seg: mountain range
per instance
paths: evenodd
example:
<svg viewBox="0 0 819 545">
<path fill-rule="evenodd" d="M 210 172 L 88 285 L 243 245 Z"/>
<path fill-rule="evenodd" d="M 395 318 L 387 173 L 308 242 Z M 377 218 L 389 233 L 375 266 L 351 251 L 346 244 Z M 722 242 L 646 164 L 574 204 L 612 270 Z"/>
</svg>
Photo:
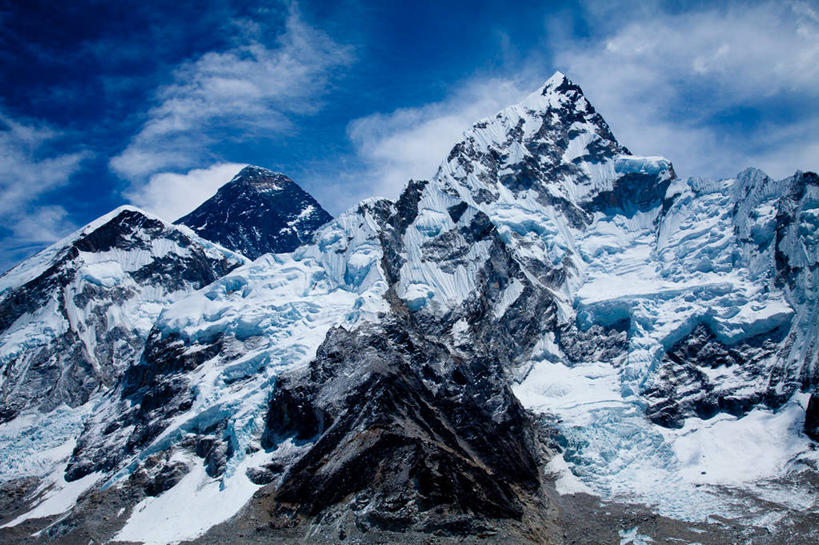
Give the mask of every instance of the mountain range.
<svg viewBox="0 0 819 545">
<path fill-rule="evenodd" d="M 119 208 L 7 272 L 0 280 L 0 533 L 3 543 L 650 543 L 816 543 L 819 528 L 819 176 L 805 171 L 779 181 L 751 168 L 730 179 L 679 178 L 668 158 L 637 156 L 621 144 L 576 84 L 558 72 L 530 96 L 467 129 L 430 180 L 410 180 L 398 200 L 368 199 L 333 219 L 287 176 L 248 166 L 196 210 L 173 224 L 131 207 Z"/>
</svg>

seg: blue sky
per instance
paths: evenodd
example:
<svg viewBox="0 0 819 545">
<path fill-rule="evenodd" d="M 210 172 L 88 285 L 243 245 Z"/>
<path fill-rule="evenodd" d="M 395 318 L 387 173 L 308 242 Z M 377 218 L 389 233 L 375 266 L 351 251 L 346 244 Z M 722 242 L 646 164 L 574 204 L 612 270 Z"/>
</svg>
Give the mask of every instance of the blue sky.
<svg viewBox="0 0 819 545">
<path fill-rule="evenodd" d="M 777 177 L 819 168 L 819 7 L 816 2 L 725 3 L 693 2 L 511 2 L 507 1 L 431 2 L 192 2 L 95 1 L 53 2 L 0 2 L 0 238 L 0 271 L 120 204 L 133 203 L 172 221 L 195 207 L 246 163 L 256 164 L 289 174 L 335 215 L 369 195 L 396 196 L 407 179 L 430 177 L 465 127 L 532 92 L 558 68 L 578 83 L 610 124 L 619 140 L 637 154 L 668 156 L 680 175 L 727 176 L 754 165 Z"/>
</svg>

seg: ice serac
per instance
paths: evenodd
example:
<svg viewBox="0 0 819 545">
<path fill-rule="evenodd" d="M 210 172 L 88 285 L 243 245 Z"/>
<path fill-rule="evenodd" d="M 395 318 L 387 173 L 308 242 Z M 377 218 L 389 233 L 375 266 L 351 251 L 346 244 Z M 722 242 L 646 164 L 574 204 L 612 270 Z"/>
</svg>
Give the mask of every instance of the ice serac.
<svg viewBox="0 0 819 545">
<path fill-rule="evenodd" d="M 186 229 L 173 226 L 132 207 L 121 207 L 102 217 L 10 270 L 0 278 L 0 421 L 8 421 L 24 410 L 34 408 L 47 412 L 60 406 L 78 407 L 114 384 L 123 371 L 138 357 L 155 319 L 163 306 L 185 294 L 208 284 L 244 262 L 243 257 L 203 240 Z"/>
<path fill-rule="evenodd" d="M 302 540 L 313 542 L 412 542 L 503 538 L 503 543 L 602 542 L 638 535 L 635 526 L 617 529 L 624 506 L 681 520 L 673 537 L 698 542 L 693 526 L 720 542 L 772 543 L 802 523 L 807 540 L 817 537 L 816 451 L 809 437 L 816 434 L 817 258 L 816 238 L 817 176 L 804 172 L 779 182 L 754 169 L 727 180 L 679 179 L 667 158 L 635 156 L 622 146 L 576 85 L 558 72 L 531 96 L 468 129 L 430 180 L 411 180 L 396 201 L 368 199 L 322 227 L 292 253 L 265 255 L 167 306 L 155 320 L 139 358 L 89 418 L 62 473 L 68 485 L 98 478 L 100 483 L 40 535 L 153 543 L 199 540 L 203 543 Z M 577 491 L 601 496 L 609 503 L 580 517 L 573 508 L 596 505 Z M 611 528 L 572 533 L 597 518 L 611 522 Z M 712 523 L 711 514 L 735 519 L 731 526 Z M 117 519 L 89 530 L 89 521 Z"/>
<path fill-rule="evenodd" d="M 741 416 L 760 403 L 775 409 L 790 400 L 797 390 L 810 391 L 819 381 L 817 370 L 817 345 L 816 242 L 812 223 L 815 210 L 816 175 L 807 173 L 776 181 L 757 170 L 749 169 L 732 179 L 715 182 L 689 180 L 672 199 L 659 230 L 657 276 L 671 288 L 685 284 L 709 294 L 698 308 L 685 302 L 685 312 L 674 309 L 682 304 L 679 294 L 665 301 L 668 311 L 676 310 L 677 319 L 664 318 L 667 336 L 657 338 L 665 346 L 655 383 L 649 392 L 649 416 L 667 424 L 681 425 L 684 417 L 694 414 L 707 418 L 723 410 Z M 684 396 L 676 389 L 691 392 Z"/>
<path fill-rule="evenodd" d="M 229 182 L 220 188 L 215 195 L 189 214 L 179 219 L 175 223 L 188 226 L 205 239 L 213 241 L 253 259 L 267 253 L 280 253 L 291 252 L 308 240 L 317 229 L 332 219 L 316 200 L 285 175 L 254 166 L 248 166 L 243 169 Z"/>
<path fill-rule="evenodd" d="M 150 452 L 179 448 L 178 442 L 186 437 L 197 445 L 192 454 L 219 461 L 209 462 L 208 473 L 213 476 L 231 475 L 259 439 L 252 433 L 258 427 L 266 400 L 283 370 L 306 366 L 329 329 L 342 324 L 351 327 L 375 314 L 382 306 L 380 294 L 385 288 L 379 269 L 380 246 L 373 231 L 374 217 L 385 204 L 375 201 L 339 217 L 320 231 L 315 246 L 304 246 L 292 254 L 268 254 L 240 268 L 164 310 L 153 326 L 140 361 L 127 371 L 117 389 L 98 409 L 83 433 L 67 471 L 69 479 L 77 479 L 93 471 L 118 469 L 123 462 L 138 463 Z"/>
</svg>

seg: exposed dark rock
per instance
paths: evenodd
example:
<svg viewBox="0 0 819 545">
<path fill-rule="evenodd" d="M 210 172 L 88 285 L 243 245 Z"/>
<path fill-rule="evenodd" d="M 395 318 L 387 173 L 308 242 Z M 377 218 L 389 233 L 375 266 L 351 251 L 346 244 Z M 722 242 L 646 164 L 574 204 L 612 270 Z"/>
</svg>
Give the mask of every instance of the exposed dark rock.
<svg viewBox="0 0 819 545">
<path fill-rule="evenodd" d="M 265 253 L 277 253 L 290 252 L 309 240 L 315 231 L 332 219 L 316 200 L 286 176 L 259 167 L 249 166 L 240 171 L 233 179 L 218 190 L 217 194 L 189 214 L 174 222 L 188 226 L 201 236 L 254 259 Z"/>
<path fill-rule="evenodd" d="M 457 223 L 460 219 L 464 212 L 467 210 L 468 206 L 465 202 L 462 202 L 449 208 L 448 211 L 453 222 Z"/>
<path fill-rule="evenodd" d="M 809 399 L 805 417 L 804 428 L 805 433 L 815 441 L 819 441 L 819 395 L 816 394 L 812 394 Z"/>
<path fill-rule="evenodd" d="M 149 459 L 142 468 L 136 471 L 129 477 L 129 481 L 134 484 L 142 487 L 147 496 L 158 496 L 175 486 L 190 470 L 186 464 L 179 462 L 175 462 L 169 463 L 165 461 L 159 462 Z"/>
<path fill-rule="evenodd" d="M 79 439 L 66 470 L 66 479 L 70 481 L 78 479 L 94 471 L 108 470 L 114 467 L 131 453 L 147 445 L 161 433 L 173 415 L 179 414 L 190 408 L 193 396 L 189 381 L 183 372 L 192 370 L 222 350 L 222 344 L 219 338 L 197 350 L 189 351 L 184 343 L 174 337 L 163 337 L 157 330 L 149 336 L 141 362 L 129 368 L 123 376 L 120 390 L 111 393 L 122 397 L 118 404 L 119 412 L 114 415 L 114 421 L 106 421 L 105 429 L 109 434 L 123 430 L 130 430 L 122 443 L 114 445 L 101 444 L 96 434 L 83 434 Z M 208 472 L 214 475 L 220 474 L 232 452 L 229 445 L 210 443 L 205 452 L 200 454 L 201 447 L 197 447 L 197 454 L 205 458 Z M 208 436 L 208 441 L 212 441 L 213 427 L 202 430 L 192 430 Z M 88 428 L 95 429 L 98 424 L 92 419 Z"/>
<path fill-rule="evenodd" d="M 322 234 L 304 255 L 337 260 L 365 238 L 366 258 L 381 250 L 378 292 L 359 291 L 353 311 L 328 331 L 313 358 L 314 343 L 294 360 L 273 353 L 288 343 L 300 347 L 300 338 L 253 332 L 249 340 L 221 325 L 173 334 L 156 327 L 86 424 L 64 474 L 69 481 L 97 471 L 118 476 L 117 486 L 92 488 L 67 515 L 29 523 L 42 542 L 110 541 L 120 523 L 100 522 L 176 485 L 194 463 L 213 480 L 247 479 L 261 487 L 237 515 L 195 540 L 200 543 L 514 543 L 612 543 L 638 528 L 659 543 L 789 542 L 816 538 L 816 514 L 776 505 L 784 523 L 765 528 L 711 516 L 708 523 L 681 522 L 659 516 L 656 510 L 578 494 L 560 495 L 543 466 L 574 439 L 558 415 L 535 416 L 524 409 L 509 386 L 545 360 L 565 365 L 608 364 L 627 377 L 631 344 L 653 325 L 629 298 L 595 324 L 575 288 L 596 271 L 581 237 L 611 234 L 594 226 L 608 218 L 615 229 L 623 217 L 650 211 L 658 221 L 696 191 L 697 181 L 677 199 L 666 195 L 674 169 L 604 180 L 612 190 L 602 191 L 594 169 L 627 153 L 575 84 L 558 77 L 549 85 L 562 96 L 543 102 L 543 110 L 478 123 L 475 130 L 502 126 L 507 133 L 467 134 L 433 181 L 411 181 L 396 202 L 371 199 Z M 786 182 L 784 195 L 771 199 L 761 228 L 730 226 L 696 266 L 714 272 L 717 253 L 728 247 L 727 267 L 737 267 L 765 252 L 769 267 L 747 267 L 763 290 L 783 289 L 797 316 L 786 309 L 770 319 L 770 331 L 737 341 L 708 312 L 673 333 L 684 337 L 649 363 L 635 404 L 657 425 L 679 428 L 687 417 L 707 419 L 723 411 L 741 417 L 759 405 L 777 409 L 798 389 L 815 392 L 815 312 L 816 254 L 805 231 L 815 214 L 810 190 L 817 177 L 800 174 Z M 288 178 L 250 166 L 201 208 L 179 221 L 252 257 L 304 243 L 318 224 L 295 228 L 304 211 L 314 206 Z M 185 286 L 206 282 L 222 269 L 206 261 L 189 261 L 181 271 L 172 259 L 159 258 L 132 274 L 136 281 Z M 106 228 L 83 241 L 71 254 L 141 243 Z M 356 289 L 335 261 L 304 276 L 307 292 L 343 274 L 345 298 Z M 80 363 L 59 376 L 79 392 L 104 384 Z M 530 222 L 480 206 L 497 201 L 500 208 L 524 201 L 543 206 Z M 60 270 L 30 292 L 42 298 L 75 278 Z M 123 218 L 153 238 L 165 232 L 164 223 L 130 214 Z M 816 441 L 819 434 L 819 401 L 811 395 L 803 430 Z M 815 467 L 786 475 L 811 495 L 817 490 Z M 410 282 L 439 288 L 420 302 L 399 296 Z M 759 506 L 746 490 L 715 490 L 733 504 Z M 14 297 L 0 301 L 10 316 L 28 312 L 30 301 Z M 240 290 L 226 289 L 228 303 L 254 294 L 252 278 Z M 104 295 L 90 285 L 73 298 L 86 306 Z M 292 318 L 276 301 L 264 309 L 264 319 Z M 784 360 L 792 347 L 804 347 L 807 359 L 789 367 Z M 34 369 L 44 368 L 42 383 L 58 380 L 55 371 L 35 357 Z M 59 346 L 66 353 L 83 348 L 76 333 Z M 29 490 L 3 504 L 15 509 L 31 499 Z M 259 466 L 232 473 L 243 454 Z M 702 298 L 708 289 L 677 295 L 682 288 L 660 296 Z M 365 299 L 383 295 L 384 300 L 371 315 Z M 582 463 L 582 452 L 566 449 L 566 461 Z M 122 289 L 105 292 L 116 302 L 131 296 Z M 109 344 L 129 332 L 112 329 L 106 333 Z M 21 535 L 0 531 L 0 539 L 18 542 Z M 640 237 L 661 239 L 648 224 Z M 603 253 L 625 249 L 603 241 Z M 562 242 L 552 229 L 571 231 Z M 99 306 L 92 314 L 104 317 L 107 307 Z M 99 357 L 113 358 L 113 347 Z M 242 390 L 252 376 L 253 390 Z"/>
<path fill-rule="evenodd" d="M 289 379 L 278 384 L 280 391 L 288 392 L 273 398 L 268 416 L 268 436 L 284 438 L 299 433 L 282 414 L 293 414 L 296 406 L 302 414 L 325 414 L 326 428 L 309 451 L 288 471 L 274 498 L 279 505 L 290 505 L 304 515 L 312 516 L 366 491 L 370 525 L 395 530 L 408 530 L 418 519 L 418 512 L 426 512 L 443 505 L 454 512 L 472 513 L 493 518 L 522 518 L 526 495 L 537 495 L 541 483 L 532 422 L 497 374 L 501 367 L 479 357 L 457 363 L 443 346 L 408 331 L 406 327 L 394 322 L 381 329 L 352 333 L 340 328 L 331 331 L 306 376 Z M 463 380 L 448 380 L 454 370 L 465 376 Z"/>
<path fill-rule="evenodd" d="M 601 210 L 610 214 L 619 212 L 629 216 L 641 211 L 646 211 L 656 207 L 662 203 L 671 180 L 668 176 L 659 177 L 655 175 L 631 173 L 623 176 L 616 180 L 614 188 L 609 191 L 604 191 L 597 194 L 589 205 L 592 211 Z"/>
<path fill-rule="evenodd" d="M 775 403 L 766 396 L 768 370 L 775 361 L 785 330 L 776 329 L 729 346 L 720 341 L 705 323 L 696 326 L 690 334 L 676 344 L 665 355 L 653 385 L 644 393 L 648 402 L 646 413 L 650 420 L 662 426 L 676 428 L 682 427 L 685 418 L 693 416 L 704 419 L 711 418 L 722 411 L 740 417 L 762 402 Z M 743 381 L 714 382 L 704 370 L 728 368 Z M 749 384 L 757 383 L 756 389 L 747 388 Z"/>
<path fill-rule="evenodd" d="M 611 361 L 627 352 L 628 348 L 628 333 L 630 326 L 630 319 L 626 318 L 607 326 L 593 324 L 586 329 L 578 328 L 576 324 L 561 325 L 556 332 L 557 341 L 564 353 L 571 363 L 575 363 L 587 361 Z"/>
</svg>

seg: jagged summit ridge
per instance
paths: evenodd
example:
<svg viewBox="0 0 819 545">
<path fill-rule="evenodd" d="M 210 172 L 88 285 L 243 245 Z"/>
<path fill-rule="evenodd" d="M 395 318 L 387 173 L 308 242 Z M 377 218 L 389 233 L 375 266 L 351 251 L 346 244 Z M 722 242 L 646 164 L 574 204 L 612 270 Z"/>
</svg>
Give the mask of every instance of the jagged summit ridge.
<svg viewBox="0 0 819 545">
<path fill-rule="evenodd" d="M 580 86 L 570 80 L 561 71 L 556 71 L 540 88 L 530 94 L 519 103 L 508 107 L 500 113 L 512 109 L 519 109 L 543 113 L 551 111 L 575 112 L 567 118 L 567 122 L 586 114 L 593 117 L 597 112 L 585 96 Z M 602 136 L 611 141 L 615 141 L 613 134 L 603 118 L 599 114 L 593 118 L 598 125 Z M 622 147 L 622 152 L 628 154 L 628 150 Z"/>
<path fill-rule="evenodd" d="M 613 190 L 616 181 L 630 174 L 660 175 L 661 182 L 675 177 L 670 161 L 661 157 L 646 157 L 632 156 L 628 149 L 619 143 L 605 121 L 584 96 L 580 88 L 558 72 L 539 89 L 517 104 L 504 109 L 494 116 L 478 122 L 464 135 L 464 139 L 453 148 L 437 175 L 438 179 L 450 178 L 456 182 L 453 186 L 463 200 L 478 205 L 500 198 L 504 201 L 500 185 L 519 199 L 527 194 L 542 201 L 558 199 L 568 206 L 582 204 L 592 200 L 601 192 Z"/>
<path fill-rule="evenodd" d="M 331 217 L 316 200 L 285 175 L 255 166 L 247 166 L 218 190 L 215 195 L 189 214 L 179 219 L 175 223 L 188 226 L 201 236 L 254 259 L 265 253 L 276 253 L 289 252 L 310 239 L 315 230 L 329 221 Z"/>
<path fill-rule="evenodd" d="M 0 275 L 0 294 L 10 288 L 28 281 L 42 273 L 44 269 L 53 264 L 54 260 L 58 259 L 60 254 L 66 251 L 74 242 L 97 229 L 124 213 L 132 213 L 153 220 L 164 221 L 150 213 L 131 205 L 122 205 L 103 215 L 59 240 Z"/>
<path fill-rule="evenodd" d="M 494 116 L 475 123 L 453 148 L 431 181 L 411 184 L 412 191 L 420 191 L 419 218 L 421 232 L 441 233 L 455 227 L 459 219 L 448 213 L 449 208 L 463 204 L 485 216 L 525 269 L 543 285 L 563 290 L 570 285 L 575 290 L 583 280 L 584 265 L 577 242 L 578 235 L 594 221 L 594 214 L 599 211 L 619 212 L 628 216 L 657 206 L 662 202 L 667 188 L 676 175 L 670 162 L 666 158 L 634 156 L 618 142 L 605 122 L 583 95 L 579 87 L 558 72 L 541 88 L 518 104 L 507 107 Z M 408 259 L 407 278 L 398 286 L 398 293 L 415 301 L 432 300 L 444 312 L 470 291 L 472 273 L 458 279 L 429 270 L 423 248 L 432 243 L 423 238 L 417 239 L 411 229 L 405 242 L 419 261 Z M 560 303 L 571 313 L 572 297 L 567 293 Z"/>
</svg>

